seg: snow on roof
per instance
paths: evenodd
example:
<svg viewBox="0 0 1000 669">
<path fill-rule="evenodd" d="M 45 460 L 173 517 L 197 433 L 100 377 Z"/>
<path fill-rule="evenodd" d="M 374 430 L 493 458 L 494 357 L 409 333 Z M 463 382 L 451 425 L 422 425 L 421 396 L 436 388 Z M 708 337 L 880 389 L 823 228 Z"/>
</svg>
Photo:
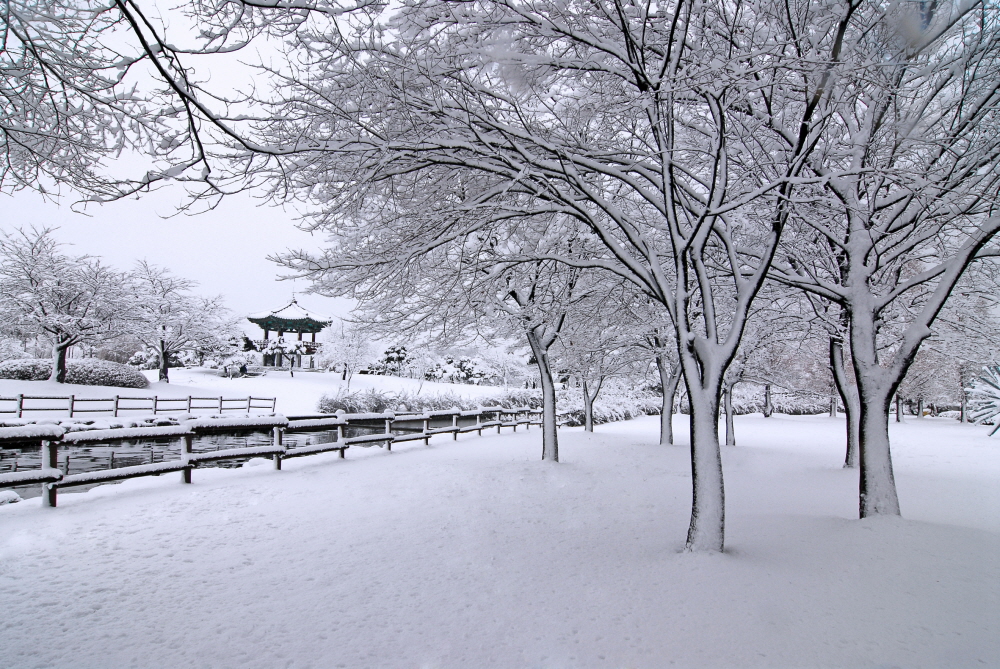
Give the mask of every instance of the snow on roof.
<svg viewBox="0 0 1000 669">
<path fill-rule="evenodd" d="M 311 320 L 329 324 L 332 320 L 330 317 L 306 310 L 299 305 L 294 298 L 288 305 L 280 309 L 252 314 L 247 317 L 251 320 L 256 320 L 265 319 L 272 317 L 290 321 Z"/>
</svg>

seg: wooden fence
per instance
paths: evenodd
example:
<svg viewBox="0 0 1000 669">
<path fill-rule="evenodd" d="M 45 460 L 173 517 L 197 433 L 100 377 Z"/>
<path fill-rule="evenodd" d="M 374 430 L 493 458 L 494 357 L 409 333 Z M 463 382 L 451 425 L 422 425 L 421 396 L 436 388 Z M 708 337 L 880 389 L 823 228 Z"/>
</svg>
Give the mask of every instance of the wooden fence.
<svg viewBox="0 0 1000 669">
<path fill-rule="evenodd" d="M 256 457 L 271 457 L 277 470 L 281 469 L 282 460 L 335 451 L 343 458 L 350 445 L 381 445 L 391 451 L 393 443 L 422 440 L 427 444 L 434 435 L 449 434 L 457 440 L 458 434 L 496 428 L 499 435 L 501 429 L 540 424 L 540 410 L 525 408 L 509 409 L 494 407 L 470 411 L 435 411 L 423 413 L 333 414 L 288 418 L 276 416 L 249 419 L 194 419 L 175 426 L 97 430 L 64 433 L 58 425 L 33 425 L 0 429 L 0 445 L 42 444 L 42 468 L 0 474 L 0 488 L 41 483 L 43 506 L 56 507 L 57 491 L 66 487 L 95 484 L 180 471 L 182 483 L 192 483 L 192 470 L 200 464 L 229 459 Z M 58 445 L 109 444 L 121 441 L 164 437 L 182 439 L 180 460 L 176 460 L 73 474 L 58 470 Z M 236 433 L 269 430 L 274 437 L 269 445 L 196 453 L 192 449 L 195 436 L 202 434 Z M 283 442 L 284 433 L 311 432 L 336 430 L 336 441 L 288 449 Z M 344 433 L 347 426 L 382 430 L 377 433 L 346 437 Z M 407 430 L 405 434 L 393 434 L 392 429 Z M 445 424 L 432 428 L 433 423 Z"/>
<path fill-rule="evenodd" d="M 276 398 L 247 397 L 243 398 L 207 397 L 151 397 L 115 396 L 111 398 L 86 398 L 73 396 L 41 396 L 20 394 L 12 397 L 0 397 L 0 415 L 12 414 L 22 418 L 26 412 L 67 412 L 70 417 L 80 414 L 108 414 L 118 417 L 121 412 L 151 412 L 155 415 L 161 413 L 178 412 L 213 411 L 221 413 L 225 411 L 242 411 L 249 412 L 255 409 L 274 412 L 276 405 Z"/>
</svg>

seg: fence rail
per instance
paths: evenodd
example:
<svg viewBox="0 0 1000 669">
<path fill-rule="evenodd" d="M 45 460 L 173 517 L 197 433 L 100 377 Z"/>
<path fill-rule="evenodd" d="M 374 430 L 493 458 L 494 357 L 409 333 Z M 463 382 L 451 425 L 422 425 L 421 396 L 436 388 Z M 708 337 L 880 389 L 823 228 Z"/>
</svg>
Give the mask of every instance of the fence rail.
<svg viewBox="0 0 1000 669">
<path fill-rule="evenodd" d="M 121 412 L 150 412 L 155 415 L 163 413 L 177 412 L 214 411 L 220 413 L 227 411 L 251 411 L 255 409 L 274 411 L 276 406 L 276 398 L 253 397 L 227 398 L 223 396 L 211 397 L 158 397 L 115 396 L 110 398 L 91 398 L 68 396 L 19 395 L 11 397 L 0 397 L 0 414 L 15 414 L 19 419 L 27 412 L 68 412 L 69 418 L 79 414 L 89 414 L 102 413 L 118 417 Z M 47 405 L 39 406 L 37 402 L 51 402 Z M 94 407 L 95 402 L 103 405 Z M 58 405 L 50 404 L 59 401 Z"/>
<path fill-rule="evenodd" d="M 270 456 L 279 471 L 283 459 L 336 451 L 344 459 L 346 450 L 352 445 L 368 446 L 378 444 L 391 451 L 393 443 L 420 440 L 427 444 L 434 435 L 466 433 L 496 427 L 498 435 L 504 427 L 514 428 L 540 424 L 541 411 L 535 409 L 490 407 L 475 411 L 436 411 L 419 414 L 334 414 L 318 418 L 314 416 L 298 420 L 275 416 L 266 419 L 254 418 L 241 422 L 228 419 L 217 421 L 226 425 L 215 426 L 211 420 L 198 419 L 184 422 L 180 426 L 165 428 L 129 428 L 74 432 L 63 434 L 58 426 L 32 426 L 0 428 L 0 446 L 29 443 L 42 444 L 42 468 L 0 474 L 0 488 L 41 484 L 43 506 L 56 507 L 58 488 L 94 484 L 179 471 L 182 483 L 192 483 L 192 470 L 200 464 L 229 459 Z M 106 444 L 146 438 L 161 438 L 166 436 L 182 439 L 181 459 L 70 475 L 58 469 L 58 444 L 99 443 Z M 224 428 L 231 433 L 271 430 L 273 437 L 271 445 L 237 448 L 201 453 L 192 453 L 193 439 L 199 434 L 216 434 Z M 283 443 L 284 433 L 325 431 L 336 429 L 336 441 L 288 449 Z M 375 422 L 385 427 L 382 432 L 345 438 L 344 429 L 353 426 L 371 429 Z M 431 428 L 431 421 L 449 419 L 452 425 Z M 413 430 L 408 434 L 393 434 L 393 427 Z M 474 423 L 459 426 L 460 418 L 474 418 Z"/>
</svg>

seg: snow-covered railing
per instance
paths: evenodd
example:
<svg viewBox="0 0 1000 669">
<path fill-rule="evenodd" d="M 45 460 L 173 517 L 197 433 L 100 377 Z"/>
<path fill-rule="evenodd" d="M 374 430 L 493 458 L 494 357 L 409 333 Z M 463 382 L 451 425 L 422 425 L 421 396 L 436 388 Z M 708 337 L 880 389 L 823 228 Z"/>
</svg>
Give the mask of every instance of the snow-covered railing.
<svg viewBox="0 0 1000 669">
<path fill-rule="evenodd" d="M 272 457 L 276 469 L 280 470 L 283 459 L 338 451 L 341 458 L 351 445 L 367 447 L 378 444 L 391 451 L 393 443 L 424 439 L 425 444 L 436 434 L 451 433 L 456 440 L 459 433 L 477 431 L 481 436 L 483 428 L 496 427 L 498 432 L 504 427 L 530 426 L 542 412 L 527 407 L 511 409 L 492 407 L 465 411 L 458 409 L 411 414 L 377 413 L 348 414 L 341 412 L 321 418 L 288 419 L 280 415 L 262 416 L 191 418 L 172 425 L 141 427 L 114 427 L 106 429 L 78 429 L 78 425 L 69 425 L 70 431 L 60 425 L 32 424 L 0 428 L 0 446 L 7 444 L 41 443 L 43 468 L 0 474 L 0 488 L 41 483 L 44 506 L 56 506 L 58 488 L 87 485 L 180 471 L 182 483 L 191 483 L 193 469 L 201 464 L 239 458 Z M 58 470 L 57 445 L 104 444 L 131 440 L 177 438 L 182 439 L 181 458 L 177 460 L 71 474 Z M 272 444 L 197 453 L 193 452 L 194 438 L 199 434 L 235 433 L 270 429 L 273 435 Z M 326 431 L 336 429 L 335 442 L 288 448 L 283 443 L 284 432 Z M 384 425 L 380 432 L 345 437 L 345 429 L 353 426 L 371 430 L 373 421 Z M 422 425 L 420 430 L 397 435 L 393 430 L 396 422 Z M 431 428 L 431 422 L 443 420 L 452 424 Z M 474 418 L 476 422 L 459 425 L 460 419 Z"/>
<path fill-rule="evenodd" d="M 274 412 L 277 398 L 252 397 L 228 398 L 223 396 L 205 397 L 115 396 L 108 398 L 90 398 L 70 396 L 48 396 L 20 394 L 12 397 L 0 397 L 0 414 L 13 414 L 20 418 L 27 412 L 66 412 L 70 415 L 98 413 L 119 416 L 121 412 L 148 411 L 155 415 L 163 413 L 178 412 L 212 411 L 220 413 L 226 411 L 244 411 L 249 413 L 255 410 Z M 41 401 L 49 404 L 38 405 Z"/>
</svg>

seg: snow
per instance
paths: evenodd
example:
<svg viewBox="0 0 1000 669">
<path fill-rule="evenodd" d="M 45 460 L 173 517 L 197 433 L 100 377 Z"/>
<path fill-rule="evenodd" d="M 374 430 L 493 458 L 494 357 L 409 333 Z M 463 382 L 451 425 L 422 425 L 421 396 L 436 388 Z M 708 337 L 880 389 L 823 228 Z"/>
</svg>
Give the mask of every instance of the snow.
<svg viewBox="0 0 1000 669">
<path fill-rule="evenodd" d="M 254 313 L 249 315 L 248 318 L 258 320 L 267 318 L 273 316 L 287 320 L 304 320 L 308 319 L 329 324 L 332 319 L 328 316 L 321 315 L 307 310 L 303 308 L 293 298 L 292 302 L 278 310 Z"/>
<path fill-rule="evenodd" d="M 170 437 L 178 437 L 193 433 L 189 424 L 184 425 L 131 428 L 84 430 L 72 432 L 65 435 L 62 440 L 65 443 L 76 443 L 99 442 L 110 440 L 139 439 Z"/>
<path fill-rule="evenodd" d="M 222 459 L 248 457 L 266 455 L 285 452 L 285 448 L 281 446 L 269 445 L 264 446 L 250 447 L 245 447 L 233 449 L 227 449 L 191 454 L 187 456 L 187 461 L 195 464 L 203 462 L 209 462 Z"/>
<path fill-rule="evenodd" d="M 12 427 L 0 427 L 0 441 L 5 441 L 35 439 L 58 439 L 63 436 L 64 430 L 60 427 L 48 424 L 36 425 L 28 425 Z"/>
<path fill-rule="evenodd" d="M 255 427 L 264 428 L 283 427 L 288 425 L 288 419 L 281 415 L 249 416 L 227 417 L 223 415 L 211 416 L 212 417 L 190 419 L 184 422 L 184 426 L 195 430 L 209 428 L 251 428 Z"/>
<path fill-rule="evenodd" d="M 0 473 L 0 486 L 9 486 L 24 485 L 46 481 L 53 481 L 60 480 L 63 476 L 62 471 L 56 468 L 35 468 L 35 469 L 13 472 Z"/>
<path fill-rule="evenodd" d="M 34 499 L 0 507 L 0 633 L 5 667 L 316 667 L 870 667 L 1000 666 L 1000 635 L 995 634 L 1000 601 L 1000 442 L 985 436 L 986 429 L 943 419 L 916 419 L 890 425 L 903 518 L 857 519 L 858 471 L 843 469 L 843 418 L 737 416 L 738 446 L 722 449 L 727 485 L 727 551 L 716 555 L 682 553 L 691 498 L 686 416 L 674 417 L 678 446 L 658 446 L 658 416 L 598 426 L 593 435 L 572 427 L 560 430 L 561 463 L 540 462 L 540 432 L 476 435 L 360 451 L 341 461 L 335 453 L 286 461 L 283 472 L 266 466 L 198 470 L 190 486 L 170 476 L 132 480 L 79 493 L 61 492 L 58 509 L 45 509 Z"/>
<path fill-rule="evenodd" d="M 109 398 L 115 395 L 172 397 L 205 396 L 233 398 L 244 397 L 278 397 L 276 411 L 286 415 L 315 414 L 320 397 L 325 394 L 335 395 L 339 390 L 347 388 L 348 382 L 340 380 L 340 374 L 296 369 L 292 377 L 288 371 L 268 370 L 266 375 L 259 377 L 229 378 L 219 375 L 219 371 L 202 368 L 170 368 L 170 383 L 157 381 L 157 370 L 143 371 L 150 380 L 150 387 L 141 390 L 122 388 L 61 384 L 51 381 L 21 381 L 0 379 L 0 396 L 15 396 L 19 394 L 66 396 L 72 394 L 79 398 Z M 472 398 L 492 397 L 504 392 L 501 387 L 442 383 L 387 376 L 357 374 L 352 377 L 349 387 L 351 392 L 373 389 L 384 392 L 404 391 L 426 395 L 454 393 Z M 138 412 L 122 411 L 122 417 L 134 417 Z M 25 416 L 31 418 L 44 414 L 31 412 Z M 101 414 L 90 414 L 91 419 Z"/>
<path fill-rule="evenodd" d="M 342 418 L 338 418 L 310 419 L 306 419 L 289 421 L 287 426 L 290 430 L 325 427 L 336 427 L 342 425 L 346 425 L 346 421 Z"/>
<path fill-rule="evenodd" d="M 147 475 L 167 473 L 182 470 L 185 466 L 183 461 L 171 461 L 124 467 L 106 470 L 100 470 L 65 476 L 61 479 L 60 488 L 64 486 L 83 485 L 96 482 L 107 481 L 138 475 Z"/>
</svg>

